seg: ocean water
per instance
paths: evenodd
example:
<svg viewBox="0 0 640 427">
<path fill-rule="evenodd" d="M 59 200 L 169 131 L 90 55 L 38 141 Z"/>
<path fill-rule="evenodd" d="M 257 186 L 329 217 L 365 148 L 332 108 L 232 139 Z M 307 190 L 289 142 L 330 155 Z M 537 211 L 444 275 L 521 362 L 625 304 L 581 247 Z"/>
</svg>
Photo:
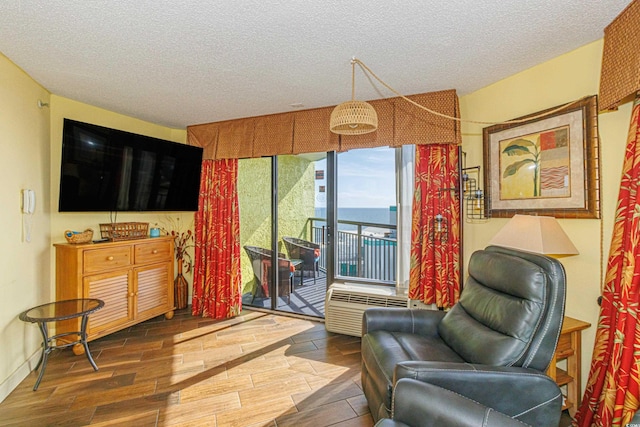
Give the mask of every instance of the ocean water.
<svg viewBox="0 0 640 427">
<path fill-rule="evenodd" d="M 396 206 L 385 208 L 338 208 L 338 220 L 354 221 L 359 222 L 381 224 L 396 225 Z M 326 218 L 326 208 L 316 208 L 315 215 L 320 218 Z M 358 226 L 347 224 L 339 224 L 339 230 L 356 230 Z"/>
<path fill-rule="evenodd" d="M 396 254 L 395 229 L 389 228 L 390 225 L 396 226 L 396 206 L 388 208 L 338 208 L 338 220 L 366 223 L 377 225 L 364 225 L 360 231 L 363 236 L 370 236 L 361 239 L 349 237 L 358 232 L 358 225 L 339 223 L 336 239 L 336 256 L 339 267 L 339 274 L 343 276 L 358 276 L 357 268 L 359 253 L 365 254 L 361 266 L 361 277 L 394 282 L 395 278 L 395 260 Z M 315 215 L 319 218 L 326 218 L 326 208 L 316 208 Z M 315 226 L 322 225 L 318 222 L 314 222 Z M 361 243 L 361 250 L 356 246 Z"/>
</svg>

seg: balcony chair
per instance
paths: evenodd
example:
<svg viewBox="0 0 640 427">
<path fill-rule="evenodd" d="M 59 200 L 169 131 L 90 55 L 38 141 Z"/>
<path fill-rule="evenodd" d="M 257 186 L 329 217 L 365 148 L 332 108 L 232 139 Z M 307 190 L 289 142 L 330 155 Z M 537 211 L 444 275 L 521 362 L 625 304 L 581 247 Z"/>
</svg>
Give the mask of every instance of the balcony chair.
<svg viewBox="0 0 640 427">
<path fill-rule="evenodd" d="M 250 260 L 254 275 L 255 281 L 252 293 L 252 304 L 258 292 L 263 297 L 270 298 L 269 289 L 269 282 L 271 277 L 272 251 L 264 248 L 253 246 L 243 246 Z M 293 274 L 294 269 L 290 260 L 286 259 L 283 253 L 278 253 L 279 280 L 278 295 L 282 297 L 286 297 L 290 303 L 290 295 L 292 286 Z"/>
<path fill-rule="evenodd" d="M 303 280 L 305 271 L 309 271 L 313 272 L 314 284 L 316 283 L 316 274 L 318 270 L 318 261 L 320 257 L 320 245 L 305 240 L 292 237 L 283 237 L 282 239 L 289 255 L 290 259 L 300 260 L 302 262 L 295 267 L 301 272 L 301 285 Z"/>
<path fill-rule="evenodd" d="M 504 414 L 449 390 L 431 384 L 408 378 L 401 378 L 396 384 L 393 392 L 392 411 L 392 418 L 383 418 L 376 423 L 375 427 L 475 427 L 479 426 L 490 427 L 523 427 L 527 425 Z"/>
<path fill-rule="evenodd" d="M 390 417 L 393 386 L 402 378 L 411 378 L 454 392 L 524 423 L 535 426 L 557 426 L 561 415 L 562 396 L 558 387 L 545 373 L 555 351 L 564 314 L 565 296 L 565 274 L 562 265 L 554 258 L 495 246 L 471 254 L 467 279 L 459 302 L 448 311 L 375 308 L 364 311 L 361 347 L 362 361 L 362 386 L 374 420 Z M 424 405 L 431 405 L 425 398 Z M 456 408 L 452 402 L 450 409 Z"/>
</svg>

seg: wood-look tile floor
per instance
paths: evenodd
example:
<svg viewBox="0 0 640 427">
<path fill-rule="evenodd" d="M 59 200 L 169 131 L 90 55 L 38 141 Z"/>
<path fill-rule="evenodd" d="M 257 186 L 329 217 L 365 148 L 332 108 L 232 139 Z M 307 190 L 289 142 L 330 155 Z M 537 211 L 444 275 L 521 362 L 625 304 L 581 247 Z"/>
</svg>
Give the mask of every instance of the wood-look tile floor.
<svg viewBox="0 0 640 427">
<path fill-rule="evenodd" d="M 326 332 L 324 323 L 246 310 L 236 318 L 219 321 L 191 316 L 190 311 L 180 310 L 171 321 L 159 317 L 94 341 L 89 344 L 100 371 L 93 371 L 85 356 L 75 356 L 69 349 L 52 352 L 39 390 L 32 391 L 38 372 L 32 372 L 0 405 L 0 426 L 252 426 L 315 426 L 368 427 L 374 425 L 360 386 L 360 339 Z"/>
</svg>

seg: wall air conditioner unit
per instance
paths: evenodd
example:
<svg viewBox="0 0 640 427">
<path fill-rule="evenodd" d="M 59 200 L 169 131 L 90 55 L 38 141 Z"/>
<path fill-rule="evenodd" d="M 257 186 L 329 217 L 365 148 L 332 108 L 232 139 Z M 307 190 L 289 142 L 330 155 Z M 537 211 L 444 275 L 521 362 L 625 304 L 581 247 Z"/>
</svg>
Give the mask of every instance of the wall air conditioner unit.
<svg viewBox="0 0 640 427">
<path fill-rule="evenodd" d="M 408 300 L 406 296 L 400 296 L 396 295 L 395 289 L 381 286 L 346 283 L 342 284 L 332 284 L 327 291 L 325 303 L 325 326 L 328 331 L 348 335 L 361 337 L 362 316 L 365 309 L 375 307 L 395 307 L 408 308 Z"/>
</svg>

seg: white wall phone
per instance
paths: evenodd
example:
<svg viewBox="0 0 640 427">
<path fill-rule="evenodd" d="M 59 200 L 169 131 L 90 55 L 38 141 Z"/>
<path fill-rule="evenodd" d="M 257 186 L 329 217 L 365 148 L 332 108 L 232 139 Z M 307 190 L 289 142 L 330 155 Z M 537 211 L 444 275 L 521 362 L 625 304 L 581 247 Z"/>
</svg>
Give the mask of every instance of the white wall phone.
<svg viewBox="0 0 640 427">
<path fill-rule="evenodd" d="M 25 214 L 33 214 L 35 210 L 35 191 L 28 189 L 22 189 L 22 212 Z"/>
</svg>

